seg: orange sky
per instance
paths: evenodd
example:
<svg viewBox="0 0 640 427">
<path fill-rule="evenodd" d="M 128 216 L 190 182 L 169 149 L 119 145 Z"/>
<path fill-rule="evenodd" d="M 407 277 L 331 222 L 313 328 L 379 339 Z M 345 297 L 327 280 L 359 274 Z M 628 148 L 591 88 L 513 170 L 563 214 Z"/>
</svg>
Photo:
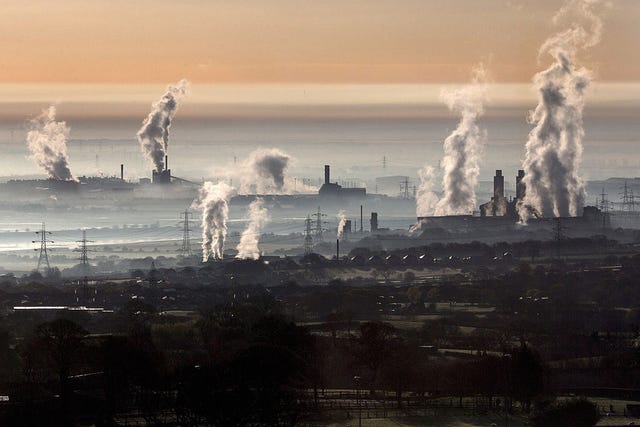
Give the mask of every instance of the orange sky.
<svg viewBox="0 0 640 427">
<path fill-rule="evenodd" d="M 536 61 L 537 49 L 547 36 L 555 31 L 550 18 L 563 2 L 554 0 L 291 0 L 103 0 L 4 0 L 2 4 L 3 24 L 0 29 L 0 83 L 170 83 L 184 77 L 196 83 L 431 83 L 467 81 L 472 64 L 487 61 L 494 82 L 526 82 L 543 66 Z M 640 56 L 637 51 L 640 34 L 640 0 L 615 0 L 604 17 L 605 25 L 602 43 L 581 59 L 601 81 L 640 81 Z"/>
</svg>

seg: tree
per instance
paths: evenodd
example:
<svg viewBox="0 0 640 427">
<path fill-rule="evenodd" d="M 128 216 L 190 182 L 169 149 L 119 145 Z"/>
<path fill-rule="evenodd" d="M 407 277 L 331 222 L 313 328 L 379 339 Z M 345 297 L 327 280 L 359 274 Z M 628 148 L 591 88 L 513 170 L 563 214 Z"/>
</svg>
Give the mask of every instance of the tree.
<svg viewBox="0 0 640 427">
<path fill-rule="evenodd" d="M 509 389 L 511 394 L 516 400 L 520 402 L 524 409 L 528 412 L 534 399 L 542 394 L 544 390 L 544 374 L 545 368 L 539 354 L 524 343 L 520 348 L 512 353 L 509 374 L 510 384 Z"/>
<path fill-rule="evenodd" d="M 50 365 L 56 373 L 58 377 L 62 404 L 62 410 L 65 418 L 65 424 L 70 424 L 71 410 L 70 403 L 69 376 L 74 366 L 78 361 L 83 349 L 83 337 L 88 333 L 81 326 L 67 319 L 58 319 L 39 325 L 36 330 L 35 339 L 40 345 Z"/>
<path fill-rule="evenodd" d="M 534 416 L 532 420 L 534 427 L 590 427 L 595 425 L 598 421 L 599 417 L 596 405 L 585 399 L 573 399 L 553 406 L 550 408 Z"/>
<path fill-rule="evenodd" d="M 392 325 L 381 322 L 365 322 L 360 327 L 360 336 L 356 342 L 355 357 L 361 366 L 369 371 L 369 381 L 372 388 L 377 381 L 380 370 L 384 362 L 389 356 L 393 349 L 392 342 L 395 335 L 395 329 Z"/>
</svg>

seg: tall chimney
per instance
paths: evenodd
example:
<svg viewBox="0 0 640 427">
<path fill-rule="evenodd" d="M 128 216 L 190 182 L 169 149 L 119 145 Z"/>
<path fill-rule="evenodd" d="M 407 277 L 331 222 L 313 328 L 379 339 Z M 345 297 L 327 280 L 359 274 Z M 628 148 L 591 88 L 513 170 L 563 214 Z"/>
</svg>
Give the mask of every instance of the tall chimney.
<svg viewBox="0 0 640 427">
<path fill-rule="evenodd" d="M 522 182 L 525 175 L 524 170 L 518 170 L 518 174 L 516 178 L 516 198 L 519 200 L 523 200 L 525 196 L 526 191 L 524 182 Z"/>
<path fill-rule="evenodd" d="M 124 180 L 124 164 L 121 164 L 120 167 L 120 176 L 121 180 Z"/>
<path fill-rule="evenodd" d="M 330 182 L 330 167 L 329 165 L 325 165 L 324 167 L 325 177 L 325 184 L 329 184 Z"/>
<path fill-rule="evenodd" d="M 378 230 L 378 216 L 377 212 L 371 212 L 371 216 L 370 220 L 371 230 L 372 233 Z"/>
<path fill-rule="evenodd" d="M 340 241 L 338 238 L 336 241 L 336 259 L 339 260 L 340 256 Z"/>
<path fill-rule="evenodd" d="M 494 179 L 494 196 L 495 200 L 504 198 L 504 177 L 502 174 L 502 170 L 496 170 L 496 173 Z"/>
<path fill-rule="evenodd" d="M 168 155 L 165 155 L 165 170 L 168 171 Z"/>
<path fill-rule="evenodd" d="M 363 233 L 363 207 L 361 204 L 360 209 L 360 220 L 361 218 L 360 225 L 360 232 Z"/>
</svg>

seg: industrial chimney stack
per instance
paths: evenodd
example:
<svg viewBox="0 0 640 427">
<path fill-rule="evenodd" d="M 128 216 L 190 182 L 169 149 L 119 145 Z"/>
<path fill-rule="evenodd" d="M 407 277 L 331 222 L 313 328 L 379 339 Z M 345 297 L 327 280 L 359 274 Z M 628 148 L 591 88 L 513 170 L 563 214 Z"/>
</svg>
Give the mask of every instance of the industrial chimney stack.
<svg viewBox="0 0 640 427">
<path fill-rule="evenodd" d="M 325 184 L 329 184 L 330 182 L 330 167 L 329 165 L 325 165 L 324 167 L 325 175 Z"/>
<path fill-rule="evenodd" d="M 502 174 L 502 170 L 496 170 L 496 173 L 494 177 L 494 200 L 499 200 L 503 198 L 504 198 L 504 177 Z"/>
<path fill-rule="evenodd" d="M 524 199 L 526 190 L 525 185 L 523 181 L 525 175 L 524 170 L 518 170 L 518 174 L 516 178 L 516 197 L 519 201 Z"/>
</svg>

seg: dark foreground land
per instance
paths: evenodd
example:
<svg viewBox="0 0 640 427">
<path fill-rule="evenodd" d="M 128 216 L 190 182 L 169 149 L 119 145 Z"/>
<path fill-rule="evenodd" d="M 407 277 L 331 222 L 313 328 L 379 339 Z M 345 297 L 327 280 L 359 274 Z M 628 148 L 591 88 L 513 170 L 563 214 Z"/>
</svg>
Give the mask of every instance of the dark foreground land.
<svg viewBox="0 0 640 427">
<path fill-rule="evenodd" d="M 522 255 L 512 253 L 515 247 L 494 247 L 492 254 L 461 256 L 474 250 L 472 245 L 448 248 L 456 254 L 447 256 L 447 247 L 432 247 L 400 255 L 355 251 L 345 260 L 325 260 L 314 256 L 268 263 L 229 263 L 194 267 L 132 271 L 127 278 L 67 282 L 56 275 L 4 276 L 0 282 L 0 425 L 204 425 L 227 426 L 360 425 L 370 426 L 415 425 L 510 425 L 557 426 L 625 425 L 635 421 L 640 403 L 640 258 L 634 247 L 600 241 L 587 252 L 584 245 L 564 244 L 565 251 L 542 245 Z M 440 256 L 419 259 L 427 249 Z"/>
</svg>

